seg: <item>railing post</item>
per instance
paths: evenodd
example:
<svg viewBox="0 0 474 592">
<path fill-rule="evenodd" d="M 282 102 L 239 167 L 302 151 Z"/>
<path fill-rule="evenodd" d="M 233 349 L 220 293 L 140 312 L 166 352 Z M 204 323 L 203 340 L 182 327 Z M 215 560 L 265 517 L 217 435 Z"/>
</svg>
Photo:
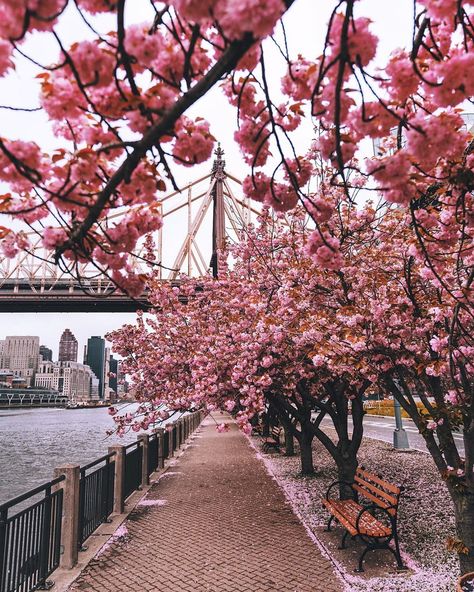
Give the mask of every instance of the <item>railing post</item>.
<svg viewBox="0 0 474 592">
<path fill-rule="evenodd" d="M 166 431 L 162 428 L 157 428 L 159 429 L 156 429 L 158 444 L 158 468 L 163 470 L 164 466 L 164 431 Z"/>
<path fill-rule="evenodd" d="M 67 464 L 57 467 L 54 471 L 54 476 L 57 477 L 64 475 L 65 479 L 61 484 L 63 491 L 63 510 L 61 536 L 61 543 L 62 553 L 60 559 L 60 567 L 71 569 L 77 564 L 78 556 L 79 526 L 79 489 L 80 469 L 79 465 L 73 464 Z"/>
<path fill-rule="evenodd" d="M 165 429 L 168 431 L 168 444 L 169 442 L 168 451 L 168 458 L 170 458 L 174 456 L 174 435 L 173 424 L 167 424 Z"/>
<path fill-rule="evenodd" d="M 149 485 L 148 465 L 149 451 L 149 438 L 148 434 L 140 434 L 137 439 L 141 443 L 142 449 L 142 465 L 141 486 L 143 487 Z"/>
<path fill-rule="evenodd" d="M 6 563 L 4 564 L 5 551 L 6 545 L 7 525 L 8 509 L 0 511 L 0 583 L 1 585 L 5 576 L 4 571 L 7 567 Z"/>
<path fill-rule="evenodd" d="M 177 447 L 176 445 L 177 450 L 179 450 L 183 443 L 182 434 L 182 420 L 183 419 L 179 418 L 176 423 L 177 423 Z"/>
<path fill-rule="evenodd" d="M 124 510 L 124 491 L 125 469 L 125 451 L 122 445 L 109 446 L 108 451 L 109 454 L 114 453 L 115 455 L 114 495 L 113 513 L 118 514 L 122 514 Z"/>
<path fill-rule="evenodd" d="M 51 485 L 45 489 L 45 501 L 41 537 L 39 560 L 39 582 L 38 580 L 39 589 L 49 589 L 54 583 L 46 580 L 48 571 L 48 563 L 50 552 L 51 530 L 51 516 L 52 496 Z M 76 555 L 76 562 L 77 560 L 77 553 Z"/>
</svg>

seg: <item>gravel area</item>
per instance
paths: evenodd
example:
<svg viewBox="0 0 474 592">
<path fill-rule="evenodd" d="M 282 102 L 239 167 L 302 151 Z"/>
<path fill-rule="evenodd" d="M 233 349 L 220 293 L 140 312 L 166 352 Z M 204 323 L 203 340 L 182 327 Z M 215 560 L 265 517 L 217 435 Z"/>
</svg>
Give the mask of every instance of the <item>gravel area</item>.
<svg viewBox="0 0 474 592">
<path fill-rule="evenodd" d="M 364 574 L 354 574 L 354 568 L 363 547 L 361 543 L 348 540 L 348 550 L 337 550 L 343 530 L 337 526 L 331 533 L 323 532 L 329 516 L 320 503 L 328 485 L 338 477 L 333 460 L 319 442 L 314 442 L 314 458 L 317 475 L 303 478 L 299 473 L 300 467 L 298 456 L 289 457 L 276 453 L 262 453 L 261 440 L 254 436 L 250 440 L 258 455 L 283 489 L 295 512 L 316 538 L 315 542 L 328 553 L 345 583 L 345 591 L 357 592 L 453 592 L 458 575 L 457 556 L 446 549 L 446 539 L 454 534 L 454 523 L 452 505 L 446 487 L 439 477 L 431 458 L 425 453 L 414 451 L 396 451 L 386 443 L 366 438 L 361 447 L 359 455 L 360 462 L 367 470 L 379 474 L 385 479 L 406 488 L 402 495 L 399 510 L 399 534 L 404 562 L 410 568 L 408 572 L 397 573 L 393 555 L 387 551 L 373 551 L 367 555 Z"/>
</svg>

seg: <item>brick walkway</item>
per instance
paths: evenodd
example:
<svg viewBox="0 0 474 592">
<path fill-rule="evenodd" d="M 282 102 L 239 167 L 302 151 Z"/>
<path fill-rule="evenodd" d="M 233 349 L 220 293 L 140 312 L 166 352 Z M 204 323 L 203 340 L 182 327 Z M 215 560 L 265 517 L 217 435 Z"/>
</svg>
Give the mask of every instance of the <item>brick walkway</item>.
<svg viewBox="0 0 474 592">
<path fill-rule="evenodd" d="M 292 592 L 339 592 L 342 588 L 329 561 L 323 558 L 290 508 L 276 482 L 269 476 L 244 437 L 233 424 L 227 434 L 217 434 L 213 421 L 209 418 L 202 425 L 191 445 L 170 469 L 149 492 L 145 502 L 149 504 L 155 499 L 155 505 L 138 505 L 129 517 L 115 542 L 96 556 L 69 590 L 87 590 L 101 592 Z"/>
</svg>

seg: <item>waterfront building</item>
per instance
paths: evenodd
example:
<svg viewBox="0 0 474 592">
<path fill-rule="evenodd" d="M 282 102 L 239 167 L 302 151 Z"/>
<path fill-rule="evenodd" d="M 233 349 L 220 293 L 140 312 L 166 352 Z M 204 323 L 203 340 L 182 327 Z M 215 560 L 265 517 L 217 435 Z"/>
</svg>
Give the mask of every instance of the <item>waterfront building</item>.
<svg viewBox="0 0 474 592">
<path fill-rule="evenodd" d="M 77 340 L 73 334 L 70 329 L 65 329 L 61 336 L 59 344 L 59 350 L 58 361 L 61 362 L 66 361 L 70 361 L 77 362 L 78 346 Z"/>
<path fill-rule="evenodd" d="M 5 408 L 23 406 L 29 407 L 44 406 L 65 406 L 66 402 L 66 398 L 55 390 L 31 388 L 0 388 L 0 409 Z"/>
<path fill-rule="evenodd" d="M 94 377 L 92 370 L 89 366 L 73 361 L 52 362 L 48 361 L 41 363 L 35 378 L 35 386 L 48 389 L 56 390 L 73 402 L 88 402 L 91 398 L 91 384 Z"/>
<path fill-rule="evenodd" d="M 12 386 L 14 375 L 12 371 L 7 369 L 3 369 L 1 370 L 0 371 L 0 387 L 9 387 L 11 388 Z"/>
<path fill-rule="evenodd" d="M 52 361 L 52 350 L 44 345 L 40 345 L 40 347 L 39 352 L 41 356 L 43 361 Z"/>
<path fill-rule="evenodd" d="M 39 336 L 7 336 L 3 346 L 3 352 L 0 363 L 0 369 L 4 369 L 12 371 L 16 377 L 22 377 L 26 379 L 27 386 L 31 386 L 34 382 L 34 377 L 41 359 L 39 348 Z"/>
<path fill-rule="evenodd" d="M 84 364 L 87 364 L 92 370 L 99 381 L 98 393 L 101 400 L 108 397 L 108 377 L 106 377 L 106 367 L 108 363 L 106 365 L 106 355 L 105 340 L 98 336 L 93 336 L 88 339 L 84 354 Z"/>
</svg>

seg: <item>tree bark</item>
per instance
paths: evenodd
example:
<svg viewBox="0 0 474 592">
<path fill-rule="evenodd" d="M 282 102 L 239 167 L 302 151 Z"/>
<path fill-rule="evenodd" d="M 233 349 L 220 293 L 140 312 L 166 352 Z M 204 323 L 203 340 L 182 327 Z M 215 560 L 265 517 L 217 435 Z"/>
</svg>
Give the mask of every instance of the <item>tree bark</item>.
<svg viewBox="0 0 474 592">
<path fill-rule="evenodd" d="M 312 436 L 308 436 L 307 434 L 303 433 L 299 440 L 300 449 L 301 471 L 302 475 L 307 475 L 314 474 L 314 470 L 312 450 Z"/>
<path fill-rule="evenodd" d="M 338 481 L 352 483 L 353 482 L 358 463 L 356 455 L 343 455 L 340 459 L 336 459 L 338 474 Z M 339 486 L 340 499 L 352 499 L 354 496 L 354 492 L 347 484 L 341 483 Z"/>
<path fill-rule="evenodd" d="M 450 487 L 450 492 L 454 503 L 455 513 L 456 535 L 468 552 L 467 553 L 459 552 L 459 558 L 461 575 L 474 571 L 474 490 L 461 492 Z"/>
<path fill-rule="evenodd" d="M 295 456 L 294 439 L 293 435 L 290 430 L 285 427 L 284 431 L 285 441 L 285 455 L 288 456 Z"/>
</svg>

